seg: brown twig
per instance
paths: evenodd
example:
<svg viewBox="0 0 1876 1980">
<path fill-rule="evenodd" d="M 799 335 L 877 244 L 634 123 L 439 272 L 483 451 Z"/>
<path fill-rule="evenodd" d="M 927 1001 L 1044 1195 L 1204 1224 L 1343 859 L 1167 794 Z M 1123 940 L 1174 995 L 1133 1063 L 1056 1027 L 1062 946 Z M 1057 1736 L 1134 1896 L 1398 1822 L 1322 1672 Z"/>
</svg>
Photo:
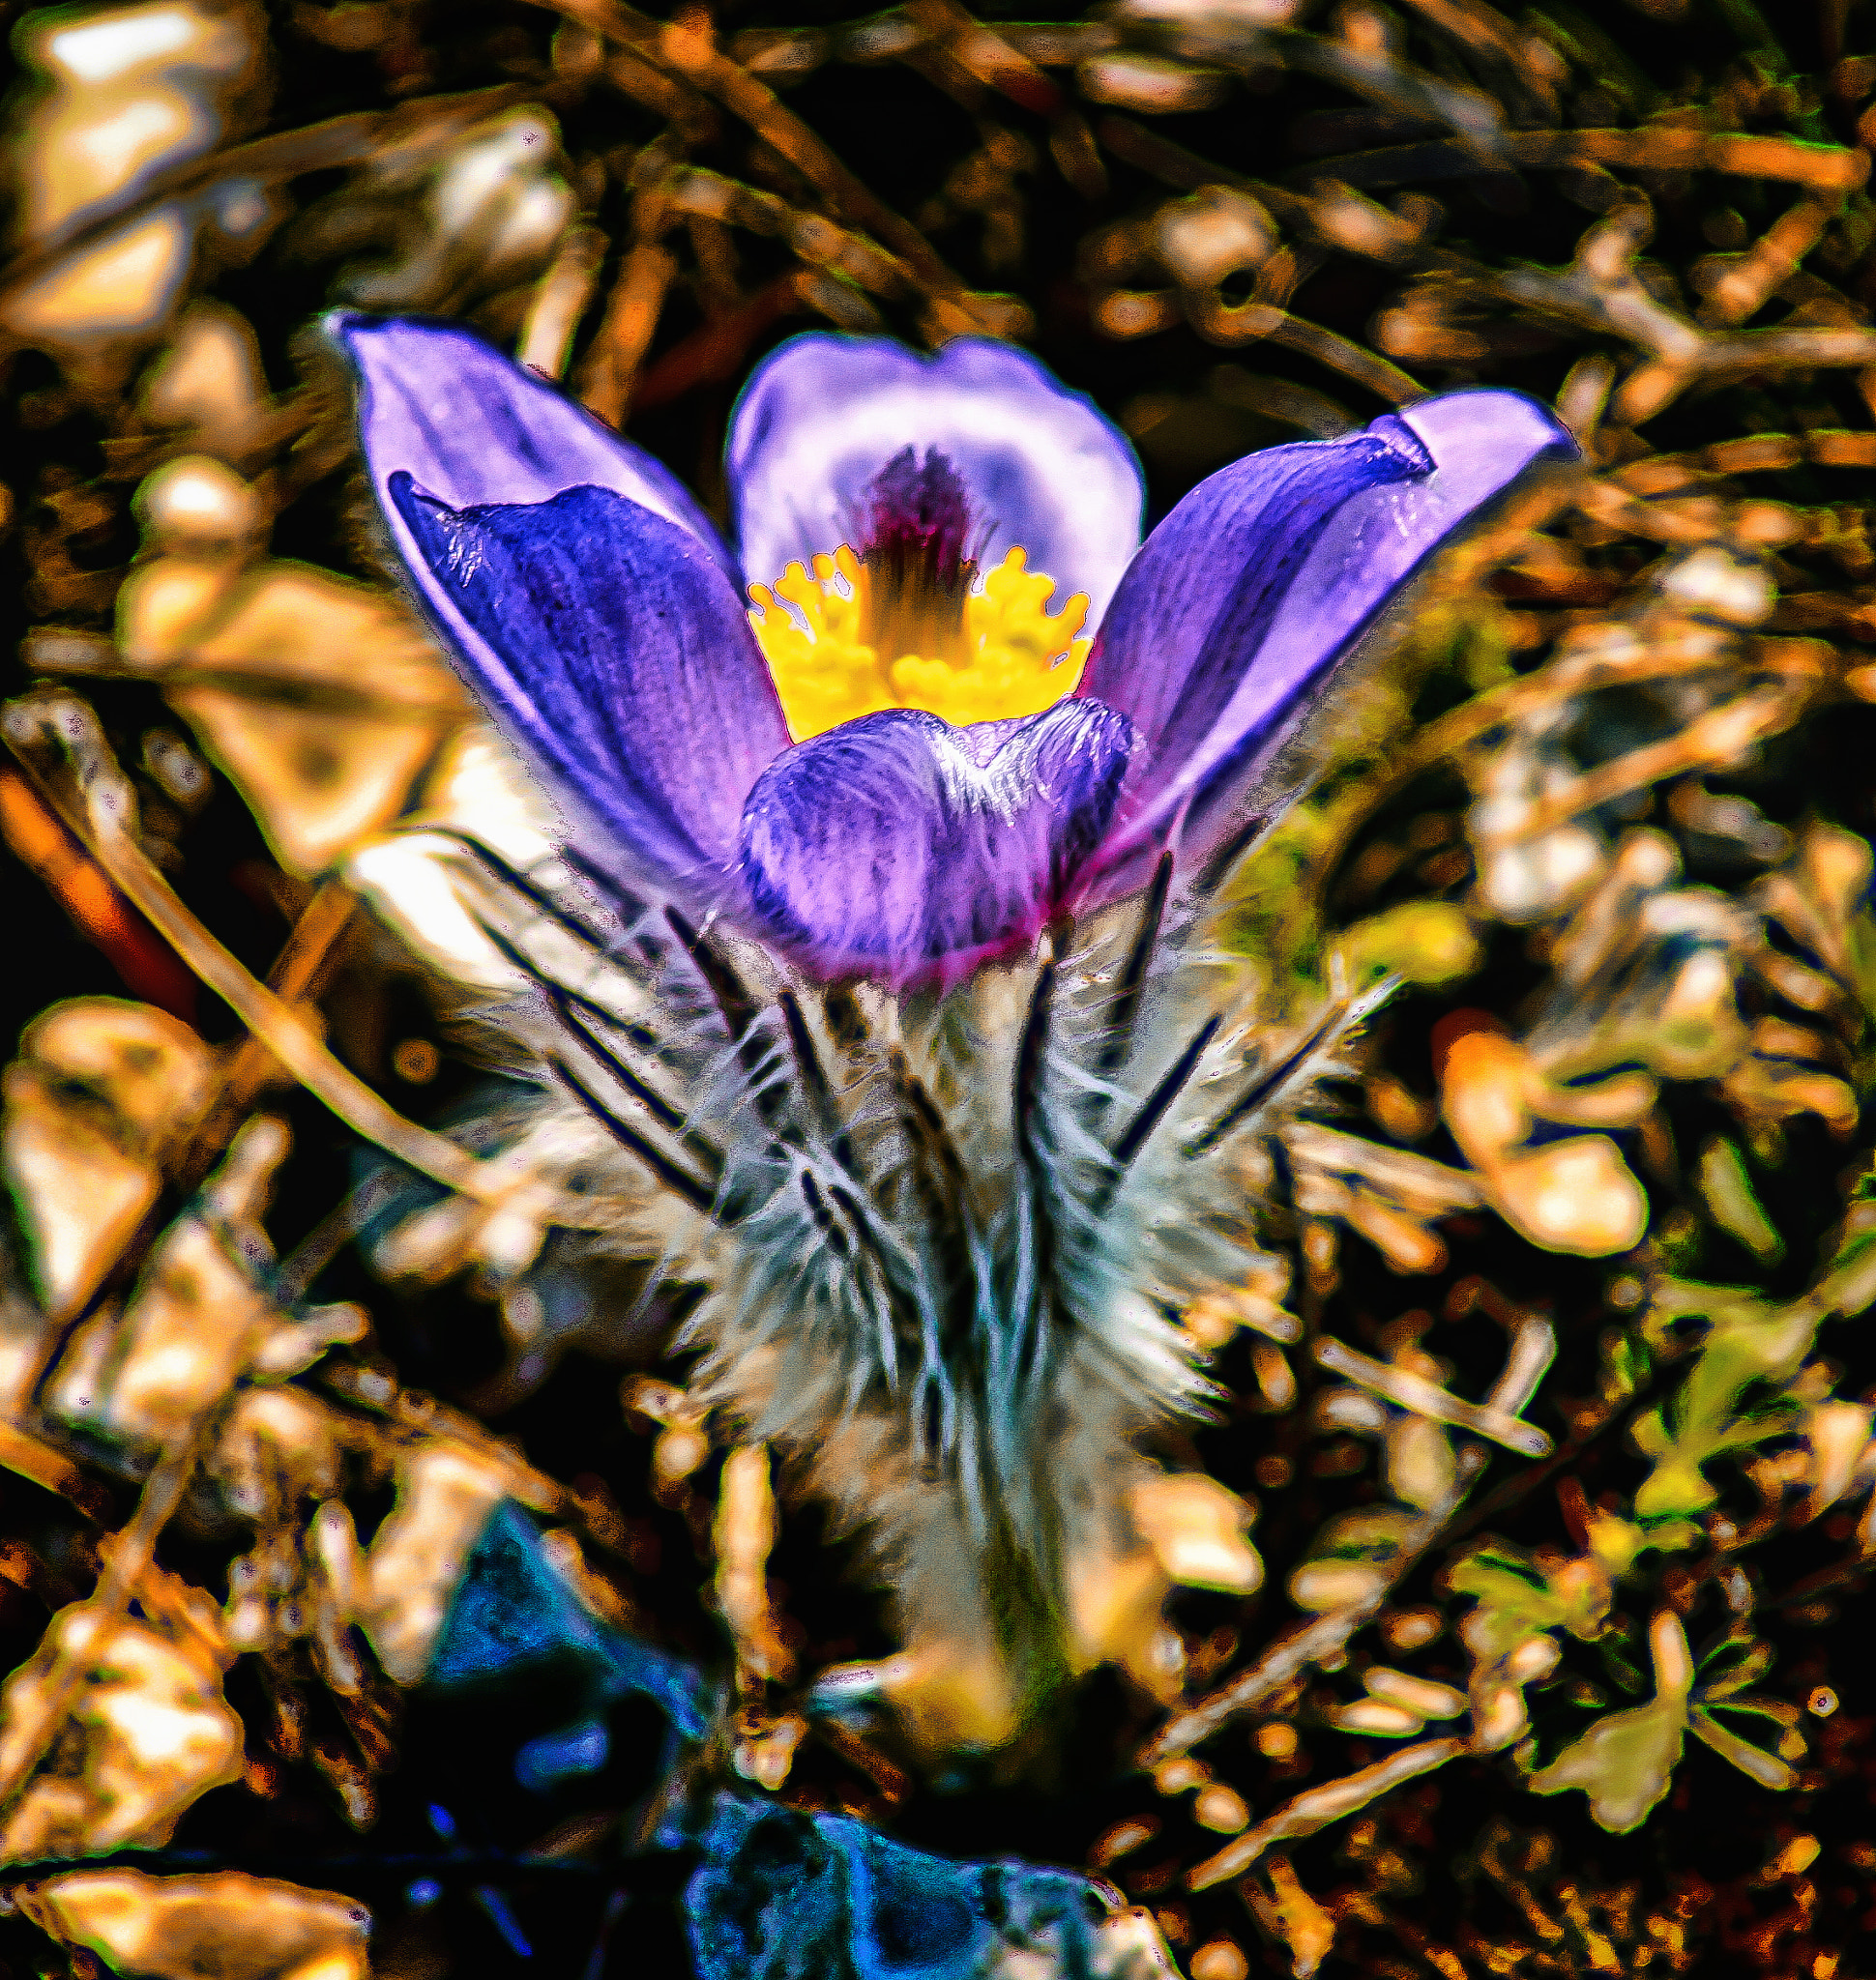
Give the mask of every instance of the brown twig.
<svg viewBox="0 0 1876 1980">
<path fill-rule="evenodd" d="M 935 251 L 920 230 L 884 204 L 765 84 L 719 51 L 704 36 L 674 26 L 663 26 L 620 0 L 530 0 L 530 4 L 549 7 L 703 90 L 743 121 L 814 185 L 838 215 L 883 240 L 910 266 L 923 288 L 960 308 L 973 325 L 966 287 Z"/>
<path fill-rule="evenodd" d="M 452 1190 L 491 1207 L 512 1201 L 518 1183 L 510 1176 L 495 1179 L 485 1164 L 448 1139 L 401 1116 L 330 1052 L 290 1004 L 253 977 L 189 910 L 131 836 L 124 823 L 131 798 L 120 776 L 101 760 L 83 766 L 84 818 L 60 815 L 110 879 L 207 986 L 225 1002 L 251 1034 L 290 1074 L 366 1139 Z M 41 722 L 64 723 L 63 742 L 83 750 L 90 713 L 81 704 L 17 704 L 6 719 L 7 740 L 17 747 Z M 557 1199 L 540 1206 L 542 1216 L 572 1228 L 592 1228 L 604 1221 L 590 1205 Z"/>
</svg>

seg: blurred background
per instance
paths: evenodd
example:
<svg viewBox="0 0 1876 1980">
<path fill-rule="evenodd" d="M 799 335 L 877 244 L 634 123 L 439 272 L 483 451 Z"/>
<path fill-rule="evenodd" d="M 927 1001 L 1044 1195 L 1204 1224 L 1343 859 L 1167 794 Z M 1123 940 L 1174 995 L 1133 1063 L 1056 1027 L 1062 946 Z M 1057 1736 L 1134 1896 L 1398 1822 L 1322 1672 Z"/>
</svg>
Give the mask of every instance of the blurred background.
<svg viewBox="0 0 1876 1980">
<path fill-rule="evenodd" d="M 469 711 L 393 585 L 355 454 L 348 384 L 313 326 L 336 304 L 466 320 L 659 454 L 720 519 L 722 437 L 741 379 L 802 328 L 1011 338 L 1095 397 L 1138 448 L 1151 521 L 1216 467 L 1254 448 L 1344 433 L 1415 397 L 1471 381 L 1516 386 L 1557 406 L 1586 468 L 1484 531 L 1417 596 L 1387 672 L 1339 712 L 1318 794 L 1246 865 L 1236 944 L 1274 1023 L 1304 1007 L 1328 970 L 1405 980 L 1371 1033 L 1327 1141 L 1290 1143 L 1262 1179 L 1306 1339 L 1325 1331 L 1475 1395 L 1523 1315 L 1555 1327 L 1559 1356 L 1530 1415 L 1555 1444 L 1541 1465 L 1498 1450 L 1470 1500 L 1392 1590 L 1381 1630 L 1432 1682 L 1466 1688 L 1456 1561 L 1490 1538 L 1566 1654 L 1530 1692 L 1529 1735 L 1381 1796 L 1253 1876 L 1189 1888 L 1187 1874 L 1259 1816 L 1387 1755 L 1346 1710 L 1364 1652 L 1224 1716 L 1193 1757 L 1168 1710 L 1109 1673 L 1080 1694 L 1052 1773 L 933 1779 L 895 1746 L 792 1732 L 744 1774 L 805 1809 L 850 1809 L 926 1848 L 1098 1871 L 1154 1914 L 1191 1979 L 1630 1972 L 1851 1976 L 1876 1957 L 1867 1560 L 1875 1358 L 1845 1277 L 1857 1263 L 1871 1147 L 1867 907 L 1876 753 L 1876 13 L 1855 0 L 1129 0 L 1085 13 L 918 0 L 857 19 L 826 0 L 646 14 L 616 0 L 206 0 L 6 10 L 8 250 L 0 271 L 0 635 L 9 694 L 37 710 L 3 765 L 9 1167 L 15 1203 L 0 1382 L 15 1431 L 0 1483 L 0 1665 L 32 1671 L 49 1616 L 89 1597 L 174 1425 L 83 1360 L 82 1330 L 232 1144 L 227 1216 L 268 1253 L 272 1297 L 330 1321 L 337 1358 L 285 1393 L 381 1414 L 395 1445 L 338 1440 L 361 1542 L 411 1502 L 410 1455 L 445 1414 L 460 1449 L 579 1555 L 591 1612 L 713 1672 L 736 1662 L 721 1600 L 721 1451 L 659 1359 L 674 1316 L 598 1284 L 558 1236 L 517 1278 L 443 1242 L 388 1241 L 438 1202 L 282 1074 L 101 866 L 34 728 L 82 711 L 136 790 L 142 849 L 199 931 L 310 1010 L 336 1059 L 409 1121 L 463 1121 L 490 1104 L 490 1078 L 454 1045 L 447 987 L 384 922 L 356 905 L 373 847 L 460 800 Z M 610 1695 L 599 1765 L 551 1745 L 598 1681 L 573 1632 L 507 1687 L 452 1689 L 426 1656 L 474 1538 L 439 1517 L 427 1625 L 396 1613 L 417 1581 L 364 1623 L 372 1646 L 351 1692 L 332 1689 L 293 1564 L 251 1639 L 227 1635 L 243 1595 L 307 1541 L 322 1430 L 252 1432 L 276 1467 L 246 1500 L 225 1448 L 156 1553 L 137 1611 L 232 1714 L 232 1757 L 138 1768 L 167 1810 L 115 1827 L 88 1805 L 1 1840 L 0 1884 L 130 1847 L 147 1871 L 199 1879 L 222 1869 L 353 1898 L 371 1911 L 368 1952 L 354 1920 L 289 1909 L 257 1942 L 163 1925 L 142 1951 L 46 1898 L 0 1918 L 0 1961 L 15 1972 L 602 1974 L 689 1971 L 676 1897 L 689 1866 L 631 1836 L 663 1726 L 643 1699 Z M 1397 1416 L 1236 1315 L 1208 1339 L 1230 1402 L 1175 1450 L 1258 1505 L 1261 1592 L 1179 1595 L 1173 1610 L 1187 1705 L 1338 1596 L 1307 1599 L 1332 1522 L 1406 1495 Z M 1557 1796 L 1529 1773 L 1649 1695 L 1650 1618 L 1684 1618 L 1713 1700 L 1758 1688 L 1757 1772 L 1706 1743 L 1663 1760 L 1633 1726 Z M 769 1595 L 801 1670 L 892 1648 L 850 1547 L 788 1500 L 767 1564 Z M 1716 1295 L 1754 1324 L 1811 1300 L 1800 1349 L 1741 1364 L 1706 1419 L 1679 1384 L 1715 1364 Z M 1658 1551 L 1626 1564 L 1613 1621 L 1567 1622 L 1560 1563 L 1595 1558 L 1596 1520 L 1646 1519 Z M 158 1017 L 59 1030 L 42 1015 L 70 1000 L 126 999 Z M 1572 1136 L 1597 1143 L 1561 1207 L 1530 1164 Z M 1480 1138 L 1468 1097 L 1522 1108 L 1526 1140 Z M 38 1706 L 10 1687 L 0 1774 Z M 241 1135 L 267 1120 L 291 1131 L 272 1154 Z"/>
</svg>

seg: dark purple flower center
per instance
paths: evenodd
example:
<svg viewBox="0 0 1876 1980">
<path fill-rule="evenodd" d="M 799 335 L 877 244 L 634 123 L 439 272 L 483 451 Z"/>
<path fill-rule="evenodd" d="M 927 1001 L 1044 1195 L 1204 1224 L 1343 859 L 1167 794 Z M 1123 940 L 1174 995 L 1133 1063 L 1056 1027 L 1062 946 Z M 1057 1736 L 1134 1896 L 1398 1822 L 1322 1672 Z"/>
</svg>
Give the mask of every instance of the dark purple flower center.
<svg viewBox="0 0 1876 1980">
<path fill-rule="evenodd" d="M 877 473 L 861 498 L 855 519 L 856 549 L 868 574 L 862 638 L 885 658 L 916 654 L 935 658 L 953 651 L 961 634 L 964 599 L 977 570 L 971 541 L 975 522 L 964 484 L 948 456 L 928 448 L 921 464 L 916 447 L 907 446 Z"/>
</svg>

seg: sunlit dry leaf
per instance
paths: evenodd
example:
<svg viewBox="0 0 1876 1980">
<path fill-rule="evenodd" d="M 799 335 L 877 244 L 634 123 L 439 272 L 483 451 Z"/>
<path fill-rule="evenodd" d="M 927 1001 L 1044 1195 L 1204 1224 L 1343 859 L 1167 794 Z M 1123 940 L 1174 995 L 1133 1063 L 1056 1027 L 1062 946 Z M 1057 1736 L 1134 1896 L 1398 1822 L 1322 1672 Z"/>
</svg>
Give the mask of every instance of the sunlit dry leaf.
<svg viewBox="0 0 1876 1980">
<path fill-rule="evenodd" d="M 306 566 L 272 560 L 244 569 L 221 561 L 171 553 L 143 566 L 125 586 L 119 599 L 119 639 L 127 665 L 163 676 L 169 699 L 253 804 L 284 867 L 298 875 L 317 874 L 398 812 L 416 780 L 468 708 L 453 676 L 406 611 L 387 595 Z"/>
<path fill-rule="evenodd" d="M 28 176 L 24 219 L 29 234 L 48 234 L 76 216 L 106 207 L 157 166 L 209 146 L 220 134 L 228 99 L 255 70 L 264 25 L 256 12 L 241 7 L 212 8 L 188 0 L 148 0 L 134 8 L 76 10 L 37 19 L 20 51 L 51 86 L 18 138 L 33 166 Z"/>
<path fill-rule="evenodd" d="M 1851 1493 L 1867 1488 L 1876 1476 L 1876 1445 L 1870 1441 L 1876 1427 L 1876 1411 L 1864 1403 L 1833 1401 L 1816 1405 L 1805 1412 L 1802 1430 L 1810 1453 L 1805 1481 L 1808 1492 L 1800 1517 L 1809 1521 Z"/>
<path fill-rule="evenodd" d="M 250 1386 L 240 1390 L 220 1430 L 209 1466 L 234 1510 L 255 1520 L 304 1498 L 326 1498 L 337 1488 L 339 1449 L 337 1414 L 320 1399 L 291 1385 L 277 1387 Z"/>
<path fill-rule="evenodd" d="M 192 429 L 195 443 L 221 455 L 238 456 L 260 436 L 270 403 L 257 336 L 248 320 L 227 306 L 204 299 L 192 303 L 183 313 L 167 352 L 146 376 L 140 392 L 143 416 L 156 426 Z"/>
<path fill-rule="evenodd" d="M 1774 1021 L 1761 1021 L 1751 1035 L 1754 1049 L 1726 1074 L 1721 1089 L 1728 1100 L 1746 1121 L 1774 1121 L 1813 1113 L 1839 1136 L 1852 1131 L 1859 1115 L 1857 1095 L 1847 1082 L 1804 1061 L 1835 1058 L 1831 1046 L 1819 1034 Z"/>
<path fill-rule="evenodd" d="M 1247 1595 L 1263 1583 L 1263 1562 L 1246 1536 L 1253 1516 L 1249 1505 L 1205 1473 L 1188 1472 L 1147 1476 L 1133 1487 L 1128 1499 L 1131 1514 L 1171 1583 Z"/>
<path fill-rule="evenodd" d="M 71 1873 L 19 1893 L 19 1903 L 28 1915 L 61 1942 L 88 1947 L 122 1973 L 157 1976 L 155 1980 L 370 1980 L 366 1942 L 372 1923 L 368 1909 L 350 1897 L 232 1872 L 197 1877 L 153 1877 L 132 1870 Z"/>
<path fill-rule="evenodd" d="M 1448 1256 L 1444 1240 L 1431 1226 L 1434 1219 L 1486 1201 L 1477 1177 L 1402 1150 L 1392 1149 L 1309 1121 L 1287 1123 L 1281 1138 L 1296 1169 L 1295 1198 L 1298 1208 L 1315 1217 L 1341 1219 L 1376 1246 L 1395 1272 L 1426 1272 L 1439 1269 Z"/>
<path fill-rule="evenodd" d="M 420 1443 L 403 1456 L 397 1469 L 396 1504 L 355 1568 L 358 1618 L 387 1674 L 402 1684 L 421 1680 L 448 1614 L 451 1598 L 476 1543 L 494 1509 L 508 1494 L 509 1478 L 499 1468 L 476 1453 L 451 1443 Z"/>
<path fill-rule="evenodd" d="M 21 1036 L 21 1058 L 7 1070 L 5 1124 L 0 1139 L 6 1176 L 21 1216 L 43 1302 L 53 1322 L 67 1320 L 84 1306 L 158 1199 L 164 1159 L 200 1117 L 210 1098 L 211 1054 L 190 1028 L 151 1006 L 103 999 L 66 1003 L 39 1018 Z"/>
<path fill-rule="evenodd" d="M 1260 267 L 1277 247 L 1276 231 L 1267 213 L 1253 199 L 1224 188 L 1212 188 L 1197 195 L 1166 205 L 1154 217 L 1153 231 L 1154 248 L 1174 277 L 1190 288 L 1212 288 L 1237 271 Z"/>
<path fill-rule="evenodd" d="M 1485 1181 L 1493 1206 L 1527 1238 L 1545 1249 L 1598 1257 L 1626 1249 L 1639 1240 L 1648 1220 L 1648 1200 L 1613 1141 L 1602 1135 L 1576 1137 L 1526 1151 L 1524 1145 L 1537 1120 L 1578 1121 L 1590 1097 L 1583 1090 L 1563 1091 L 1553 1086 L 1521 1044 L 1494 1033 L 1481 1031 L 1464 1034 L 1450 1046 L 1442 1079 L 1443 1112 L 1454 1139 Z M 1607 1124 L 1628 1124 L 1654 1101 L 1653 1082 L 1629 1080 L 1606 1082 Z"/>
<path fill-rule="evenodd" d="M 170 208 L 109 235 L 88 251 L 23 287 L 5 310 L 8 326 L 24 340 L 80 346 L 148 334 L 160 327 L 179 289 L 191 231 L 182 209 Z"/>
<path fill-rule="evenodd" d="M 1217 70 L 1196 68 L 1150 54 L 1128 52 L 1098 56 L 1082 64 L 1077 76 L 1083 92 L 1094 101 L 1159 113 L 1211 107 L 1222 101 L 1229 87 L 1229 77 Z"/>
<path fill-rule="evenodd" d="M 334 1305 L 296 1319 L 277 1309 L 254 1270 L 269 1249 L 257 1224 L 274 1173 L 289 1146 L 281 1123 L 262 1118 L 244 1125 L 221 1167 L 203 1188 L 200 1208 L 185 1213 L 160 1239 L 122 1312 L 103 1311 L 81 1325 L 60 1361 L 45 1398 L 49 1411 L 138 1448 L 174 1446 L 246 1370 L 278 1376 L 300 1372 L 335 1342 L 359 1338 L 366 1321 L 357 1307 Z"/>
<path fill-rule="evenodd" d="M 41 1016 L 21 1036 L 22 1054 L 110 1110 L 117 1123 L 143 1147 L 161 1150 L 188 1132 L 208 1098 L 210 1053 L 193 1032 L 158 1010 L 114 1000 L 97 999 L 63 1003 Z"/>
<path fill-rule="evenodd" d="M 1272 1857 L 1267 1868 L 1273 1894 L 1267 1898 L 1254 1882 L 1246 1885 L 1246 1895 L 1255 1914 L 1270 1933 L 1283 1942 L 1290 1951 L 1294 1980 L 1309 1980 L 1333 1947 L 1335 1934 L 1335 1920 L 1301 1883 L 1286 1857 Z"/>
<path fill-rule="evenodd" d="M 488 989 L 515 991 L 525 979 L 485 932 L 474 911 L 478 899 L 464 882 L 461 844 L 448 833 L 468 832 L 520 873 L 557 871 L 559 856 L 548 803 L 509 747 L 486 722 L 468 721 L 448 740 L 412 810 L 397 830 L 369 840 L 353 852 L 344 869 L 346 879 L 420 955 L 455 980 Z"/>
<path fill-rule="evenodd" d="M 1377 1664 L 1363 1673 L 1363 1684 L 1375 1699 L 1396 1704 L 1425 1721 L 1455 1717 L 1466 1708 L 1466 1696 L 1451 1686 Z"/>
<path fill-rule="evenodd" d="M 732 1761 L 738 1773 L 772 1792 L 779 1789 L 787 1779 L 796 1750 L 807 1730 L 806 1722 L 800 1715 L 790 1713 L 776 1721 L 764 1720 L 741 1727 Z"/>
<path fill-rule="evenodd" d="M 0 1828 L 0 1853 L 15 1860 L 105 1852 L 132 1843 L 156 1847 L 167 1841 L 181 1814 L 205 1791 L 239 1776 L 243 1728 L 221 1695 L 221 1674 L 227 1659 L 213 1600 L 179 1583 L 169 1583 L 166 1601 L 147 1603 L 145 1619 L 132 1620 L 80 1602 L 55 1616 L 37 1653 L 12 1674 L 0 1695 L 0 1768 L 19 1763 L 13 1745 L 37 1720 L 46 1692 L 61 1684 L 64 1665 L 78 1666 L 81 1680 L 68 1712 L 69 1733 L 59 1738 Z"/>
<path fill-rule="evenodd" d="M 1568 907 L 1598 880 L 1604 858 L 1598 835 L 1583 825 L 1567 821 L 1542 833 L 1521 838 L 1516 830 L 1538 804 L 1569 787 L 1574 769 L 1556 742 L 1534 727 L 1510 741 L 1480 766 L 1475 779 L 1480 795 L 1466 821 L 1478 852 L 1480 896 L 1495 914 L 1512 923 L 1536 922 Z"/>
<path fill-rule="evenodd" d="M 1375 1596 L 1391 1580 L 1390 1566 L 1416 1531 L 1416 1516 L 1402 1508 L 1379 1506 L 1338 1515 L 1324 1526 L 1307 1548 L 1307 1559 L 1289 1577 L 1288 1593 L 1299 1608 L 1320 1612 L 1358 1605 Z"/>
<path fill-rule="evenodd" d="M 345 299 L 372 309 L 441 307 L 456 302 L 470 283 L 482 291 L 524 278 L 543 265 L 576 209 L 575 195 L 554 167 L 560 156 L 559 129 L 547 110 L 529 105 L 469 131 L 433 175 L 422 203 L 411 198 L 414 188 L 394 155 L 357 189 L 366 195 L 396 189 L 396 204 L 388 209 L 398 252 L 389 261 L 350 272 L 342 282 Z"/>
<path fill-rule="evenodd" d="M 237 111 L 254 99 L 264 74 L 265 23 L 256 8 L 213 8 L 188 0 L 149 0 L 130 9 L 50 12 L 38 15 L 19 51 L 47 86 L 20 132 L 24 228 L 29 239 L 44 240 L 127 204 L 154 174 L 214 145 Z M 87 357 L 114 337 L 145 335 L 161 325 L 186 275 L 195 226 L 218 212 L 213 196 L 206 202 L 175 201 L 52 267 L 8 301 L 6 315 L 16 333 Z M 254 195 L 251 217 L 232 207 L 219 218 L 237 232 L 265 217 L 265 203 Z"/>
<path fill-rule="evenodd" d="M 1439 1423 L 1416 1413 L 1402 1412 L 1394 1416 L 1386 1433 L 1386 1477 L 1390 1491 L 1404 1503 L 1427 1510 L 1448 1501 L 1457 1476 L 1450 1434 Z"/>
<path fill-rule="evenodd" d="M 160 579 L 150 587 L 172 611 L 181 606 L 191 615 L 211 610 L 221 596 L 220 561 L 225 553 L 250 551 L 264 522 L 260 501 L 251 485 L 217 460 L 205 455 L 185 455 L 163 464 L 144 480 L 136 498 L 148 539 L 154 546 L 211 561 L 205 568 L 181 566 L 165 575 L 175 581 L 166 589 Z"/>
<path fill-rule="evenodd" d="M 716 1592 L 719 1609 L 735 1639 L 739 1662 L 757 1679 L 785 1680 L 793 1672 L 794 1658 L 779 1637 L 766 1578 L 768 1558 L 777 1536 L 777 1518 L 767 1449 L 757 1444 L 732 1450 L 724 1461 L 712 1537 L 717 1557 Z"/>
</svg>

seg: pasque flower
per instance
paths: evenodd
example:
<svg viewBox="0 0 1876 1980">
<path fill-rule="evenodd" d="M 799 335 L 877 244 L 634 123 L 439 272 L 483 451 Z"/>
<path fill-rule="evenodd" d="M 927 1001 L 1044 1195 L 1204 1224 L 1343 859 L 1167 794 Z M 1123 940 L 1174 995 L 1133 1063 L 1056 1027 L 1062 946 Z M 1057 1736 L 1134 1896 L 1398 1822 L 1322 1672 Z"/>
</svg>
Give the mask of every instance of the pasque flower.
<svg viewBox="0 0 1876 1980">
<path fill-rule="evenodd" d="M 736 553 L 663 466 L 459 327 L 349 316 L 337 327 L 361 374 L 364 451 L 391 535 L 425 607 L 474 688 L 573 821 L 589 858 L 629 884 L 649 881 L 767 941 L 815 977 L 954 982 L 982 961 L 1022 948 L 1049 921 L 1137 888 L 1166 847 L 1187 870 L 1240 826 L 1261 779 L 1334 671 L 1426 557 L 1538 458 L 1574 451 L 1549 413 L 1510 391 L 1469 390 L 1426 400 L 1351 436 L 1251 453 L 1204 481 L 1140 545 L 1141 478 L 1129 443 L 1096 409 L 1015 347 L 961 338 L 928 359 L 887 340 L 809 334 L 785 343 L 757 369 L 735 410 L 726 461 Z"/>
<path fill-rule="evenodd" d="M 732 419 L 726 470 L 735 554 L 665 469 L 460 328 L 346 317 L 337 327 L 360 373 L 363 450 L 390 534 L 418 596 L 474 689 L 563 811 L 577 863 L 619 911 L 609 935 L 554 882 L 499 871 L 489 934 L 533 988 L 491 1015 L 506 1064 L 535 1082 L 518 1146 L 593 1208 L 581 1254 L 685 1286 L 691 1407 L 778 1448 L 847 1527 L 865 1529 L 895 1599 L 903 1654 L 817 1683 L 826 1710 L 884 1694 L 929 1745 L 1002 1747 L 1066 1680 L 1106 1660 L 1161 1693 L 1179 1680 L 1158 1603 L 1173 1580 L 1246 1591 L 1261 1575 L 1245 1504 L 1211 1479 L 1163 1474 L 1140 1442 L 1208 1393 L 1185 1310 L 1282 1273 L 1258 1248 L 1240 1156 L 1301 1101 L 1359 1012 L 1343 1005 L 1292 1039 L 1261 1030 L 1207 932 L 1225 856 L 1296 782 L 1290 744 L 1348 656 L 1426 557 L 1539 457 L 1572 451 L 1553 418 L 1517 393 L 1474 390 L 1428 400 L 1346 438 L 1252 453 L 1203 482 L 1140 544 L 1142 479 L 1126 440 L 1088 403 L 1013 347 L 960 339 L 929 359 L 886 341 L 806 335 L 758 367 Z M 484 904 L 495 856 L 470 832 L 464 885 Z"/>
</svg>

